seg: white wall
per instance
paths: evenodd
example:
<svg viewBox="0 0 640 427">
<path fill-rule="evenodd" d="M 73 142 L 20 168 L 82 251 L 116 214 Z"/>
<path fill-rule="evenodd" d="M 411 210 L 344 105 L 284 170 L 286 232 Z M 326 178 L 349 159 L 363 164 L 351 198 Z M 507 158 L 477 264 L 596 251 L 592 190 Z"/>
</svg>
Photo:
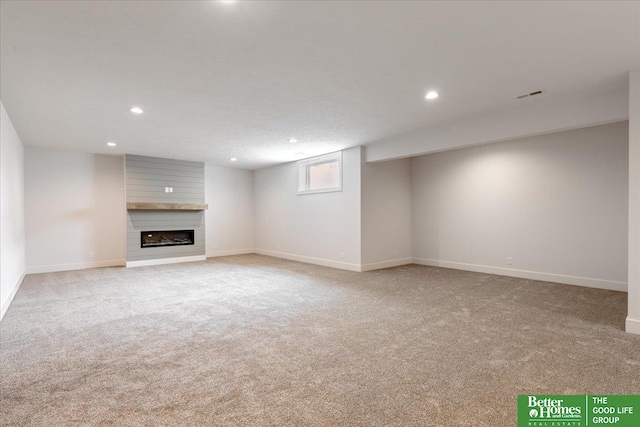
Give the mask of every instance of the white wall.
<svg viewBox="0 0 640 427">
<path fill-rule="evenodd" d="M 205 202 L 210 206 L 205 213 L 206 245 L 206 253 L 208 257 L 228 255 L 254 252 L 255 243 L 254 238 L 253 178 L 253 171 L 205 165 Z"/>
<path fill-rule="evenodd" d="M 25 248 L 24 197 L 25 193 L 24 182 L 24 147 L 1 101 L 0 102 L 0 259 L 0 319 L 4 316 L 23 279 L 25 271 Z"/>
<path fill-rule="evenodd" d="M 25 149 L 25 171 L 27 258 L 27 272 L 32 273 L 118 265 L 123 265 L 125 257 L 124 240 L 124 180 L 123 159 L 119 157 L 31 147 Z"/>
<path fill-rule="evenodd" d="M 625 290 L 627 280 L 628 122 L 610 124 L 427 155 L 412 159 L 413 225 L 413 255 L 420 263 L 597 287 Z M 513 264 L 507 266 L 506 257 L 513 257 Z"/>
<path fill-rule="evenodd" d="M 412 263 L 411 185 L 410 162 L 409 158 L 376 163 L 362 163 L 362 270 L 368 270 Z"/>
<path fill-rule="evenodd" d="M 360 146 L 343 151 L 343 190 L 339 192 L 297 195 L 298 177 L 298 169 L 296 161 L 255 171 L 254 175 L 256 244 L 256 252 L 265 254 L 352 270 L 359 270 L 361 262 L 361 171 L 362 151 Z"/>
<path fill-rule="evenodd" d="M 626 330 L 633 333 L 640 334 L 640 70 L 636 70 L 630 73 L 629 133 L 629 224 L 628 245 L 629 249 L 628 266 L 628 276 L 629 280 L 628 291 L 628 315 L 626 323 Z"/>
</svg>

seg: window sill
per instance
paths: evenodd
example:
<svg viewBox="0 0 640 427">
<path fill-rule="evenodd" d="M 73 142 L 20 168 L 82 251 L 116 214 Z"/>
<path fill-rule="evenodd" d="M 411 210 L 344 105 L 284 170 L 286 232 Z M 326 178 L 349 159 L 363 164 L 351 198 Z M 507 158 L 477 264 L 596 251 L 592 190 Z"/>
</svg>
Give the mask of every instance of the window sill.
<svg viewBox="0 0 640 427">
<path fill-rule="evenodd" d="M 334 188 L 331 188 L 315 190 L 310 190 L 298 191 L 297 195 L 302 195 L 319 194 L 323 193 L 340 192 L 342 191 L 342 187 L 338 187 Z"/>
</svg>

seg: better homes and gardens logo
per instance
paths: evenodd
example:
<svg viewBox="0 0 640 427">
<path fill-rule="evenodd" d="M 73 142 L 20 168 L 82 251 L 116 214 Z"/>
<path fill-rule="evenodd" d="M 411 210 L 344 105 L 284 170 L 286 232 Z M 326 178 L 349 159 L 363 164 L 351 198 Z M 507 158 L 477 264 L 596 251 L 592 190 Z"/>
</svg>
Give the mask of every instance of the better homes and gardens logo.
<svg viewBox="0 0 640 427">
<path fill-rule="evenodd" d="M 519 395 L 518 400 L 518 427 L 576 427 L 599 426 L 640 427 L 640 395 Z"/>
<path fill-rule="evenodd" d="M 584 396 L 542 396 L 530 395 L 526 397 L 526 410 L 528 417 L 528 421 L 527 426 L 582 426 L 585 419 L 586 412 L 584 407 L 585 403 Z"/>
</svg>

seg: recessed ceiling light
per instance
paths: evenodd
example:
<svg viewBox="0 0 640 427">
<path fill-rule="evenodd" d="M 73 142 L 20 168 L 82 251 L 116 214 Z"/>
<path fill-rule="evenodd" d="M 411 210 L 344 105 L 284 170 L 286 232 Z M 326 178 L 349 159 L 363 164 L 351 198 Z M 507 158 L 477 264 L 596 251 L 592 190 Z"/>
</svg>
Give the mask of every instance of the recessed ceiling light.
<svg viewBox="0 0 640 427">
<path fill-rule="evenodd" d="M 439 94 L 438 93 L 434 91 L 431 91 L 426 94 L 426 99 L 430 99 L 429 100 L 438 98 Z"/>
<path fill-rule="evenodd" d="M 107 142 L 107 145 L 110 147 L 115 147 L 117 144 L 114 142 Z"/>
<path fill-rule="evenodd" d="M 142 114 L 143 112 L 143 110 L 139 107 L 136 106 L 131 108 L 130 111 L 135 114 Z"/>
<path fill-rule="evenodd" d="M 230 159 L 231 162 L 236 162 L 238 159 L 234 157 L 233 157 L 231 158 Z"/>
<path fill-rule="evenodd" d="M 235 3 L 236 0 L 219 0 L 219 2 L 224 3 Z"/>
<path fill-rule="evenodd" d="M 293 138 L 292 138 L 288 140 L 290 143 L 297 143 L 298 141 L 297 139 Z"/>
</svg>

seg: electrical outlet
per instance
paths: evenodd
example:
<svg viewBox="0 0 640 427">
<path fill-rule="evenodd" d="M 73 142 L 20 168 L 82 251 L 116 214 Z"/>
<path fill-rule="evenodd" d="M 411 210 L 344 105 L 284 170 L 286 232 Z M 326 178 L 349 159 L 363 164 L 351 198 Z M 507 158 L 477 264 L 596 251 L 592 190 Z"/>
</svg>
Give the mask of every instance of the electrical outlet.
<svg viewBox="0 0 640 427">
<path fill-rule="evenodd" d="M 340 252 L 340 259 L 344 259 L 344 252 Z"/>
<path fill-rule="evenodd" d="M 94 255 L 94 251 L 90 251 L 89 253 L 89 257 L 92 258 L 94 258 L 95 254 Z"/>
<path fill-rule="evenodd" d="M 507 263 L 508 265 L 512 265 L 512 257 L 507 257 Z"/>
<path fill-rule="evenodd" d="M 219 247 L 218 243 L 214 243 L 213 247 L 215 248 L 213 249 L 217 249 Z"/>
</svg>

